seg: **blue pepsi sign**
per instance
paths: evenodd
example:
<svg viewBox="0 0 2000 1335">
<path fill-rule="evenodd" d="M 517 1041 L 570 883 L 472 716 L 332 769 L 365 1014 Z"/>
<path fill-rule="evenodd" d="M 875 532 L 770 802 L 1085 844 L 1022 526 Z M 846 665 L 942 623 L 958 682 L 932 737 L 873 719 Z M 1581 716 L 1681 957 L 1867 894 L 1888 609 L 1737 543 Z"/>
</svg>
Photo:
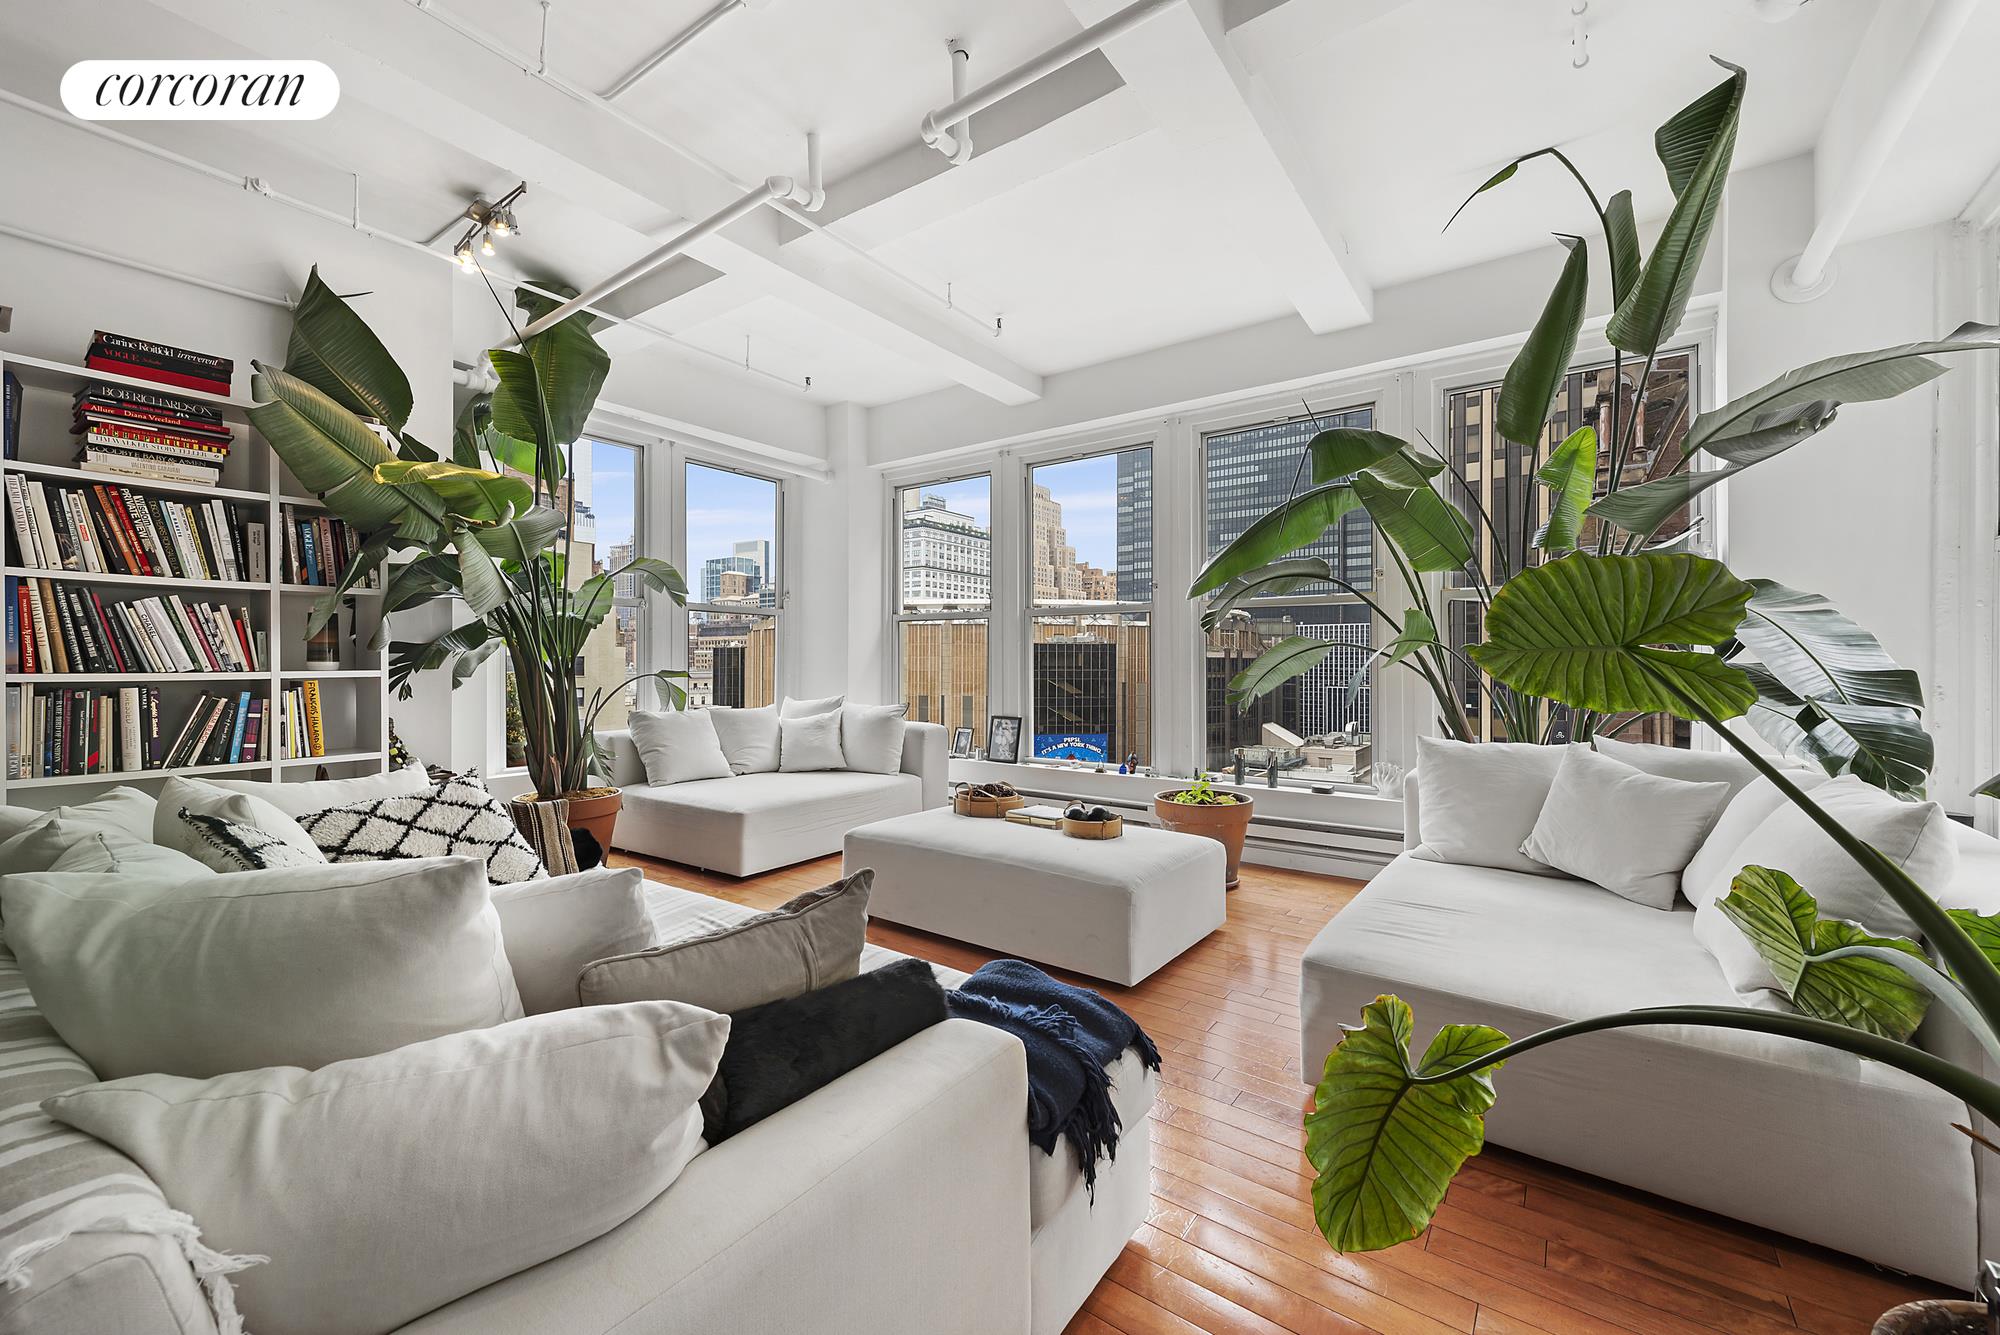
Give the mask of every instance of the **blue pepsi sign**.
<svg viewBox="0 0 2000 1335">
<path fill-rule="evenodd" d="M 1109 734 L 1035 734 L 1033 752 L 1034 758 L 1071 760 L 1092 763 L 1109 763 Z"/>
</svg>

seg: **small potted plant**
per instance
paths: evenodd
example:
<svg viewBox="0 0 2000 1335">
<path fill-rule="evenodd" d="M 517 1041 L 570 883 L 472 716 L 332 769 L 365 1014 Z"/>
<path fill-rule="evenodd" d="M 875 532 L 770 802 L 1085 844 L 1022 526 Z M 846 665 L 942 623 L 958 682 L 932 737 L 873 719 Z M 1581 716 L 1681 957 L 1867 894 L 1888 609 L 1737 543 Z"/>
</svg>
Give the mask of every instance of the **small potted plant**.
<svg viewBox="0 0 2000 1335">
<path fill-rule="evenodd" d="M 1241 855 L 1254 804 L 1249 798 L 1217 790 L 1208 774 L 1197 771 L 1195 778 L 1186 788 L 1160 793 L 1155 797 L 1154 812 L 1161 825 L 1171 831 L 1212 838 L 1223 845 L 1226 858 L 1226 888 L 1233 890 L 1238 884 Z"/>
</svg>

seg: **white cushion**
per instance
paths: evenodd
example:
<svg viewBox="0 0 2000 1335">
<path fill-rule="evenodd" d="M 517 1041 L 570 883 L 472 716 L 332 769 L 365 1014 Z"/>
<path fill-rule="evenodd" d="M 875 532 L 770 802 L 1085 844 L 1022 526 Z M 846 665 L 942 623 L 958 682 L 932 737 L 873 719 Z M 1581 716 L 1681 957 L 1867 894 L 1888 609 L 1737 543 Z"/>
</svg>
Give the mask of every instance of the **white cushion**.
<svg viewBox="0 0 2000 1335">
<path fill-rule="evenodd" d="M 11 838 L 47 815 L 46 811 L 31 808 L 10 806 L 0 806 L 0 843 Z"/>
<path fill-rule="evenodd" d="M 199 1077 L 269 1065 L 319 1066 L 444 1034 L 502 1023 L 523 1013 L 480 862 L 459 857 L 422 862 L 369 863 L 199 876 L 172 885 L 119 873 L 29 873 L 0 877 L 0 917 L 33 994 L 53 1028 L 104 1079 L 157 1071 Z"/>
<path fill-rule="evenodd" d="M 1820 917 L 1855 921 L 1877 935 L 1922 940 L 1916 925 L 1867 873 L 1799 808 L 1787 800 L 1744 839 L 1730 860 L 1736 867 L 1760 866 L 1786 872 L 1818 902 Z M 1810 796 L 1823 810 L 1905 870 L 1933 896 L 1943 892 L 1955 873 L 1958 853 L 1948 817 L 1935 802 L 1904 802 L 1849 775 L 1822 783 Z M 1719 907 L 1719 895 L 1700 906 L 1694 920 L 1694 937 L 1715 959 L 1731 986 L 1740 994 L 1779 990 L 1778 981 L 1750 942 Z"/>
<path fill-rule="evenodd" d="M 1427 860 L 1549 874 L 1552 869 L 1520 852 L 1545 803 L 1564 753 L 1562 747 L 1527 744 L 1470 743 L 1427 737 L 1419 739 L 1416 778 L 1419 789 L 1423 842 L 1411 855 Z"/>
<path fill-rule="evenodd" d="M 1687 867 L 1682 878 L 1683 896 L 1697 908 L 1727 892 L 1742 864 L 1731 860 L 1745 838 L 1788 800 L 1768 778 L 1760 776 L 1731 799 Z M 1810 793 L 1831 778 L 1818 770 L 1792 769 L 1785 776 L 1796 786 Z"/>
<path fill-rule="evenodd" d="M 781 740 L 780 771 L 788 773 L 847 769 L 841 743 L 841 713 L 837 710 L 808 716 L 781 718 Z"/>
<path fill-rule="evenodd" d="M 1684 869 L 1725 803 L 1729 790 L 1727 782 L 1698 783 L 1647 773 L 1580 745 L 1567 746 L 1548 798 L 1522 850 L 1528 857 L 1650 908 L 1672 909 Z"/>
<path fill-rule="evenodd" d="M 706 711 L 734 774 L 773 772 L 779 767 L 780 737 L 778 709 L 775 704 L 757 708 L 712 707 Z"/>
<path fill-rule="evenodd" d="M 202 780 L 177 776 L 169 778 L 161 788 L 151 831 L 152 843 L 200 858 L 195 829 L 179 817 L 183 810 L 216 817 L 256 828 L 305 853 L 313 854 L 313 861 L 325 861 L 313 840 L 292 816 L 261 796 L 222 788 Z"/>
<path fill-rule="evenodd" d="M 1751 763 L 1733 751 L 1706 751 L 1644 743 L 1635 743 L 1602 736 L 1593 738 L 1591 744 L 1598 753 L 1649 774 L 1694 782 L 1724 782 L 1731 798 L 1759 777 L 1759 773 Z"/>
<path fill-rule="evenodd" d="M 810 774 L 756 774 L 663 787 L 639 786 L 626 790 L 615 837 L 616 847 L 741 877 L 841 851 L 843 835 L 860 825 L 921 810 L 924 806 L 923 782 L 913 774 L 880 775 L 828 770 Z"/>
<path fill-rule="evenodd" d="M 844 694 L 815 699 L 804 699 L 786 698 L 782 703 L 780 711 L 781 718 L 794 718 L 839 711 L 844 703 Z"/>
<path fill-rule="evenodd" d="M 869 706 L 847 704 L 842 706 L 840 743 L 846 770 L 886 774 L 900 772 L 901 766 L 907 703 Z"/>
<path fill-rule="evenodd" d="M 288 1066 L 246 1071 L 201 1081 L 152 1074 L 79 1089 L 48 1101 L 50 1115 L 125 1151 L 156 1180 L 175 1207 L 193 1215 L 210 1247 L 271 1258 L 232 1277 L 245 1326 L 261 1335 L 389 1332 L 461 1296 L 571 1250 L 614 1229 L 666 1190 L 700 1149 L 699 1097 L 714 1076 L 728 1031 L 728 1018 L 667 1001 L 571 1010 L 447 1036 L 309 1071 Z"/>
<path fill-rule="evenodd" d="M 193 833 L 190 855 L 217 873 L 304 867 L 323 864 L 329 860 L 316 849 L 303 850 L 254 825 L 236 822 L 226 817 L 185 811 L 177 818 Z"/>
<path fill-rule="evenodd" d="M 113 832 L 98 831 L 69 846 L 47 870 L 54 872 L 120 872 L 141 874 L 160 882 L 171 882 L 211 873 L 205 864 L 188 854 Z"/>
<path fill-rule="evenodd" d="M 706 710 L 678 711 L 634 711 L 629 716 L 629 727 L 651 785 L 667 785 L 695 780 L 731 777 L 733 770 L 719 740 L 716 727 Z"/>
<path fill-rule="evenodd" d="M 348 779 L 295 782 L 267 782 L 247 780 L 221 779 L 206 781 L 221 789 L 261 798 L 286 815 L 294 818 L 335 807 L 388 797 L 428 792 L 432 785 L 423 766 L 414 764 L 385 773 Z"/>
<path fill-rule="evenodd" d="M 89 801 L 57 807 L 46 813 L 33 813 L 31 820 L 0 843 L 0 872 L 40 871 L 49 869 L 65 850 L 95 832 L 106 831 L 137 839 L 149 839 L 157 803 L 151 795 L 135 788 L 121 786 Z"/>
<path fill-rule="evenodd" d="M 607 957 L 645 950 L 656 944 L 652 921 L 646 910 L 643 875 L 638 869 L 600 867 L 588 871 L 494 888 L 491 894 L 502 928 L 506 952 L 525 1011 L 530 1015 L 577 1006 L 579 976 L 587 964 Z"/>
</svg>

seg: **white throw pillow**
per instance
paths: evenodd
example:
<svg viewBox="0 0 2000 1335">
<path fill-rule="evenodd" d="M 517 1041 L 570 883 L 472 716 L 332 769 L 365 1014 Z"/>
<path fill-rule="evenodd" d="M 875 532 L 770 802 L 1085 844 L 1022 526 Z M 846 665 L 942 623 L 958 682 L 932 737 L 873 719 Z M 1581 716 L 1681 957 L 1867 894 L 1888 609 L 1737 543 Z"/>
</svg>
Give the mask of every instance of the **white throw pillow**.
<svg viewBox="0 0 2000 1335">
<path fill-rule="evenodd" d="M 143 875 L 161 883 L 172 883 L 213 873 L 205 864 L 185 853 L 116 833 L 99 831 L 66 849 L 47 870 L 54 872 L 119 872 Z"/>
<path fill-rule="evenodd" d="M 840 744 L 846 770 L 890 775 L 900 772 L 908 705 L 904 704 L 868 706 L 845 704 L 840 711 L 841 727 Z"/>
<path fill-rule="evenodd" d="M 296 819 L 261 796 L 225 789 L 202 780 L 177 776 L 169 778 L 161 788 L 150 837 L 155 844 L 199 857 L 195 827 L 180 818 L 182 811 L 222 818 L 235 824 L 251 826 L 313 856 L 312 861 L 324 861 L 316 845 Z"/>
<path fill-rule="evenodd" d="M 835 711 L 801 717 L 781 717 L 781 744 L 780 769 L 784 772 L 806 772 L 844 769 L 845 761 L 841 740 L 841 712 Z"/>
<path fill-rule="evenodd" d="M 459 858 L 192 876 L 174 885 L 120 873 L 34 873 L 0 876 L 0 916 L 30 988 L 51 1026 L 103 1079 L 157 1071 L 199 1077 L 270 1065 L 316 1067 L 445 1034 L 503 1023 L 523 1013 L 480 862 Z"/>
<path fill-rule="evenodd" d="M 1599 754 L 1649 774 L 1692 782 L 1722 782 L 1728 785 L 1730 798 L 1760 777 L 1756 767 L 1733 751 L 1704 751 L 1653 744 L 1628 742 L 1614 738 L 1595 737 L 1591 744 Z"/>
<path fill-rule="evenodd" d="M 645 902 L 643 875 L 637 868 L 602 868 L 492 889 L 492 899 L 501 924 L 506 952 L 525 1011 L 531 1015 L 578 1006 L 578 981 L 586 965 L 611 956 L 646 950 L 657 944 L 657 934 Z"/>
<path fill-rule="evenodd" d="M 328 860 L 317 848 L 302 849 L 255 825 L 236 822 L 226 817 L 184 810 L 178 818 L 192 835 L 189 855 L 217 873 L 294 868 L 325 864 Z"/>
<path fill-rule="evenodd" d="M 1682 895 L 1697 909 L 1725 893 L 1743 864 L 1732 860 L 1737 849 L 1751 832 L 1788 800 L 1769 779 L 1761 775 L 1732 798 L 1682 875 Z M 1831 777 L 1818 770 L 1789 769 L 1786 776 L 1800 789 L 1810 792 L 1829 781 Z"/>
<path fill-rule="evenodd" d="M 10 839 L 47 815 L 46 811 L 26 807 L 0 806 L 0 843 Z"/>
<path fill-rule="evenodd" d="M 50 1116 L 118 1148 L 135 1160 L 216 1249 L 271 1258 L 231 1277 L 245 1326 L 259 1335 L 317 1335 L 330 1329 L 371 1335 L 396 1329 L 455 1299 L 595 1239 L 624 1222 L 668 1188 L 700 1147 L 699 1098 L 714 1077 L 729 1028 L 728 1018 L 670 1001 L 565 1011 L 438 1038 L 309 1071 L 289 1066 L 250 1070 L 201 1081 L 151 1074 L 75 1089 L 43 1104 Z"/>
<path fill-rule="evenodd" d="M 1799 808 L 1787 800 L 1741 842 L 1732 856 L 1731 879 L 1743 866 L 1760 866 L 1786 872 L 1818 902 L 1820 917 L 1855 921 L 1876 935 L 1923 940 L 1913 921 L 1866 872 Z M 1959 852 L 1948 819 L 1939 804 L 1904 802 L 1849 775 L 1823 782 L 1810 796 L 1841 825 L 1895 862 L 1933 897 L 1945 890 L 1955 871 Z M 1778 989 L 1778 981 L 1739 929 L 1719 907 L 1720 894 L 1696 909 L 1694 937 L 1715 959 L 1733 988 L 1743 993 Z"/>
<path fill-rule="evenodd" d="M 651 785 L 659 786 L 698 780 L 731 777 L 734 772 L 718 738 L 717 729 L 707 710 L 677 711 L 634 711 L 629 714 L 629 727 Z"/>
<path fill-rule="evenodd" d="M 217 788 L 261 798 L 286 815 L 295 818 L 333 807 L 394 796 L 427 792 L 432 786 L 424 766 L 414 764 L 384 773 L 348 779 L 295 782 L 266 782 L 246 780 L 220 779 L 207 781 Z"/>
<path fill-rule="evenodd" d="M 1410 853 L 1413 857 L 1442 862 L 1493 867 L 1544 875 L 1558 874 L 1520 851 L 1539 816 L 1564 755 L 1563 747 L 1526 744 L 1470 743 L 1427 737 L 1419 739 L 1416 778 L 1419 788 L 1422 843 Z"/>
<path fill-rule="evenodd" d="M 734 774 L 775 772 L 779 767 L 780 749 L 779 713 L 776 704 L 757 708 L 713 707 L 705 711 L 713 725 L 720 745 Z"/>
<path fill-rule="evenodd" d="M 1567 746 L 1548 798 L 1521 851 L 1530 858 L 1640 904 L 1663 911 L 1672 909 L 1685 867 L 1728 798 L 1727 782 L 1697 783 L 1647 773 L 1580 745 Z"/>
<path fill-rule="evenodd" d="M 151 795 L 135 788 L 121 786 L 87 802 L 60 806 L 50 811 L 33 813 L 31 820 L 0 844 L 0 873 L 47 871 L 66 850 L 99 831 L 142 840 L 150 839 L 157 803 Z"/>
<path fill-rule="evenodd" d="M 783 701 L 780 711 L 781 718 L 796 718 L 839 711 L 844 703 L 844 694 L 835 696 L 815 699 L 801 699 L 787 698 Z"/>
<path fill-rule="evenodd" d="M 374 799 L 301 816 L 299 823 L 328 863 L 469 856 L 481 858 L 490 884 L 501 885 L 546 878 L 547 872 L 538 854 L 520 832 L 506 804 L 491 794 L 474 773 L 454 774 L 420 793 Z"/>
</svg>

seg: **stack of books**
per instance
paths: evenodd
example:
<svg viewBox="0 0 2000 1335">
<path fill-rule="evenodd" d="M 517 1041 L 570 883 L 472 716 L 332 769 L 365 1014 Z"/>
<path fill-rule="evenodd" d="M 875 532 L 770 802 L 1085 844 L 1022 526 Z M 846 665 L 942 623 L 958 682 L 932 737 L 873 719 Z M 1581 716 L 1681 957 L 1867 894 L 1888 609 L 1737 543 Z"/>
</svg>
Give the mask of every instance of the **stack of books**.
<svg viewBox="0 0 2000 1335">
<path fill-rule="evenodd" d="M 225 397 L 230 394 L 234 360 L 101 330 L 96 331 L 84 362 L 87 368 L 194 390 Z"/>
<path fill-rule="evenodd" d="M 114 484 L 63 486 L 12 473 L 6 479 L 6 494 L 20 565 L 29 569 L 62 570 L 184 580 L 222 580 L 262 582 L 267 578 L 264 521 L 249 519 L 232 503 L 214 498 L 188 503 Z"/>
<path fill-rule="evenodd" d="M 61 581 L 9 578 L 5 586 L 6 666 L 9 674 L 254 672 L 265 670 L 267 648 L 263 631 L 252 631 L 248 608 L 187 602 L 172 594 L 120 601 L 103 597 L 98 591 Z"/>
<path fill-rule="evenodd" d="M 234 696 L 201 695 L 177 733 L 169 734 L 163 724 L 165 709 L 159 687 L 39 689 L 31 685 L 11 685 L 7 688 L 7 776 L 11 780 L 66 776 L 107 775 L 148 770 L 249 763 L 261 758 L 265 701 L 246 691 Z"/>
<path fill-rule="evenodd" d="M 349 523 L 321 512 L 301 512 L 297 506 L 285 505 L 281 507 L 281 522 L 286 538 L 283 573 L 284 582 L 298 585 L 337 586 L 361 545 L 358 531 Z M 381 588 L 382 568 L 378 565 L 358 587 Z"/>
<path fill-rule="evenodd" d="M 217 484 L 234 438 L 218 407 L 171 394 L 109 383 L 92 383 L 77 392 L 72 433 L 80 438 L 77 465 L 87 471 L 208 485 Z"/>
<path fill-rule="evenodd" d="M 277 708 L 278 740 L 278 758 L 285 759 L 324 757 L 327 753 L 318 681 L 310 679 L 282 691 Z"/>
</svg>

